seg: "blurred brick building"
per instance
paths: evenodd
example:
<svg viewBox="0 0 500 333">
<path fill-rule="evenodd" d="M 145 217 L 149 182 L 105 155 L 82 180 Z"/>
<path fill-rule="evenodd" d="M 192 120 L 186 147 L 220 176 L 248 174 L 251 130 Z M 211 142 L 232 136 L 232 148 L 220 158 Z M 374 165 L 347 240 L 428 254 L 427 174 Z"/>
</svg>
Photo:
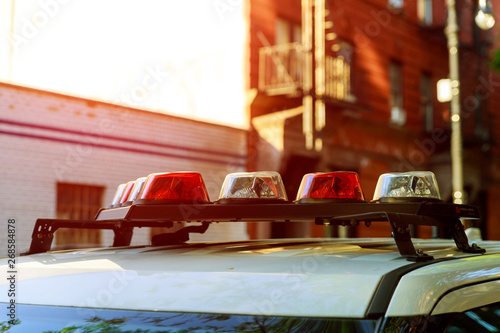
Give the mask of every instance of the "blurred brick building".
<svg viewBox="0 0 500 333">
<path fill-rule="evenodd" d="M 324 0 L 324 11 L 313 4 L 321 4 L 323 0 L 251 0 L 248 9 L 250 26 L 249 87 L 255 94 L 251 104 L 252 132 L 249 142 L 249 169 L 277 169 L 283 176 L 290 199 L 294 198 L 303 173 L 318 171 L 351 170 L 359 172 L 366 199 L 371 199 L 379 175 L 386 172 L 420 170 L 430 170 L 436 173 L 443 199 L 451 202 L 450 105 L 437 100 L 436 85 L 439 79 L 447 78 L 449 73 L 447 40 L 444 32 L 447 16 L 446 1 Z M 469 203 L 481 208 L 483 236 L 489 239 L 500 239 L 499 214 L 495 212 L 494 205 L 500 198 L 500 158 L 497 116 L 500 78 L 489 70 L 487 63 L 496 31 L 480 31 L 473 21 L 477 6 L 475 1 L 457 0 L 456 9 L 460 28 L 459 43 L 464 160 L 464 184 Z M 276 226 L 268 228 L 254 226 L 253 234 L 273 236 L 322 235 L 322 230 L 303 225 L 291 230 Z M 369 230 L 361 228 L 354 232 L 359 236 L 379 235 L 389 236 L 389 227 L 375 225 Z M 419 229 L 416 236 L 429 237 L 431 230 Z M 312 52 L 323 49 L 325 54 L 319 57 Z M 325 17 L 320 23 L 313 24 L 316 17 Z M 318 96 L 317 84 L 322 85 Z"/>
</svg>

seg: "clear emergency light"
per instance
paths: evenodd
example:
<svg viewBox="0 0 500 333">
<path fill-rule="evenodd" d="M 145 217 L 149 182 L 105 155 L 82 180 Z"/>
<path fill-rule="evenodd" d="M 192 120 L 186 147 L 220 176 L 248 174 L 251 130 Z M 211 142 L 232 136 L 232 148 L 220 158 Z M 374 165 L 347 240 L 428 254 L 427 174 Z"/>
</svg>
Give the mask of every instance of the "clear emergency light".
<svg viewBox="0 0 500 333">
<path fill-rule="evenodd" d="M 121 205 L 124 205 L 128 199 L 129 196 L 136 182 L 137 181 L 131 181 L 127 182 L 119 201 L 120 206 Z"/>
<path fill-rule="evenodd" d="M 248 172 L 234 173 L 227 175 L 222 186 L 219 198 L 219 203 L 224 203 L 237 202 L 244 200 L 254 199 L 261 202 L 263 200 L 283 202 L 288 200 L 281 176 L 278 172 L 266 171 L 261 172 Z"/>
<path fill-rule="evenodd" d="M 397 173 L 388 173 L 380 175 L 374 194 L 373 201 L 387 202 L 394 201 L 406 201 L 441 200 L 441 198 L 435 174 L 429 171 L 413 171 L 415 172 Z"/>
<path fill-rule="evenodd" d="M 210 203 L 209 196 L 201 174 L 196 172 L 173 172 L 169 173 L 155 173 L 148 176 L 143 187 L 138 197 L 137 203 Z"/>
<path fill-rule="evenodd" d="M 296 200 L 299 202 L 310 202 L 319 200 L 354 201 L 364 201 L 364 197 L 359 180 L 358 174 L 355 172 L 340 171 L 342 172 L 314 173 L 306 174 L 303 178 L 297 194 Z"/>
<path fill-rule="evenodd" d="M 132 188 L 128 197 L 126 201 L 127 204 L 133 204 L 131 203 L 137 199 L 138 199 L 140 193 L 144 187 L 147 177 L 139 177 L 135 182 L 133 188 Z"/>
<path fill-rule="evenodd" d="M 118 207 L 119 205 L 120 198 L 122 197 L 124 191 L 127 184 L 128 183 L 123 183 L 119 185 L 115 193 L 110 207 Z"/>
</svg>

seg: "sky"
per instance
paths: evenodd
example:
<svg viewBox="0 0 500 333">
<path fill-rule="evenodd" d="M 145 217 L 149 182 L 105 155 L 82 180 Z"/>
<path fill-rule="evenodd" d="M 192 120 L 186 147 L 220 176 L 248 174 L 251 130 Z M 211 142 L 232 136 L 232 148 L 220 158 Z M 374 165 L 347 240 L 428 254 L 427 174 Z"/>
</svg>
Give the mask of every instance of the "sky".
<svg viewBox="0 0 500 333">
<path fill-rule="evenodd" d="M 230 0 L 1 0 L 0 5 L 0 81 L 135 107 L 244 128 L 249 124 L 245 114 L 244 68 L 243 63 L 245 39 L 245 22 L 243 14 L 242 1 Z"/>
</svg>

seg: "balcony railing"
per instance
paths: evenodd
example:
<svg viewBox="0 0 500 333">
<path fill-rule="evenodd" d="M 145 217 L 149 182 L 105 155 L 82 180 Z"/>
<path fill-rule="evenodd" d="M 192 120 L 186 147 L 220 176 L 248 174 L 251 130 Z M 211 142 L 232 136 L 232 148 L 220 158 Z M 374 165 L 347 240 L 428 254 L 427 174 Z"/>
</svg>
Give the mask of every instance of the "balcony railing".
<svg viewBox="0 0 500 333">
<path fill-rule="evenodd" d="M 291 43 L 287 44 L 281 44 L 272 46 L 262 47 L 259 51 L 259 90 L 264 91 L 270 95 L 280 95 L 297 94 L 302 89 L 303 81 L 305 54 L 300 43 Z"/>
<path fill-rule="evenodd" d="M 259 90 L 266 92 L 269 95 L 301 95 L 306 68 L 305 65 L 306 54 L 300 43 L 290 43 L 263 47 L 259 51 Z M 351 92 L 351 68 L 349 63 L 342 57 L 325 56 L 325 97 L 338 100 L 349 101 L 353 101 L 354 97 Z"/>
</svg>

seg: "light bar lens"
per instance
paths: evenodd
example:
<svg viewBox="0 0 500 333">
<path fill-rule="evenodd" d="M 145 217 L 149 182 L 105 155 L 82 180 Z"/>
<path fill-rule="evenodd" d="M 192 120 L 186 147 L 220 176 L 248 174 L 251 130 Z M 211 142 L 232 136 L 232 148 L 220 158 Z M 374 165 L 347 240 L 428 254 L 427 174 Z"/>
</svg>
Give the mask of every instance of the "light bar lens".
<svg viewBox="0 0 500 333">
<path fill-rule="evenodd" d="M 145 184 L 147 177 L 141 177 L 136 180 L 134 185 L 130 192 L 129 196 L 128 197 L 127 202 L 132 202 L 137 199 L 141 191 Z"/>
<path fill-rule="evenodd" d="M 376 187 L 373 199 L 374 201 L 392 199 L 426 199 L 441 200 L 440 194 L 436 178 L 433 172 L 426 171 L 414 171 L 416 172 L 396 173 L 387 173 L 380 176 Z"/>
<path fill-rule="evenodd" d="M 219 200 L 246 199 L 270 199 L 286 201 L 288 200 L 284 186 L 280 175 L 278 172 L 268 171 L 262 172 L 251 172 L 233 173 L 226 176 L 220 193 Z"/>
<path fill-rule="evenodd" d="M 135 184 L 135 181 L 130 181 L 128 182 L 127 182 L 121 197 L 119 201 L 119 204 L 124 204 L 127 200 Z"/>
<path fill-rule="evenodd" d="M 115 193 L 112 201 L 111 206 L 114 206 L 119 205 L 120 200 L 123 194 L 125 188 L 127 184 L 125 183 L 119 185 Z"/>
<path fill-rule="evenodd" d="M 297 201 L 313 199 L 331 199 L 354 200 L 364 200 L 364 197 L 359 180 L 358 174 L 355 172 L 343 171 L 338 172 L 320 173 L 312 173 L 304 175 L 297 194 Z"/>
<path fill-rule="evenodd" d="M 171 173 L 158 173 L 149 175 L 141 192 L 139 195 L 139 199 L 146 200 L 166 200 L 195 203 L 206 203 L 210 202 L 207 190 L 201 175 L 200 173 L 192 172 L 173 172 Z"/>
</svg>

